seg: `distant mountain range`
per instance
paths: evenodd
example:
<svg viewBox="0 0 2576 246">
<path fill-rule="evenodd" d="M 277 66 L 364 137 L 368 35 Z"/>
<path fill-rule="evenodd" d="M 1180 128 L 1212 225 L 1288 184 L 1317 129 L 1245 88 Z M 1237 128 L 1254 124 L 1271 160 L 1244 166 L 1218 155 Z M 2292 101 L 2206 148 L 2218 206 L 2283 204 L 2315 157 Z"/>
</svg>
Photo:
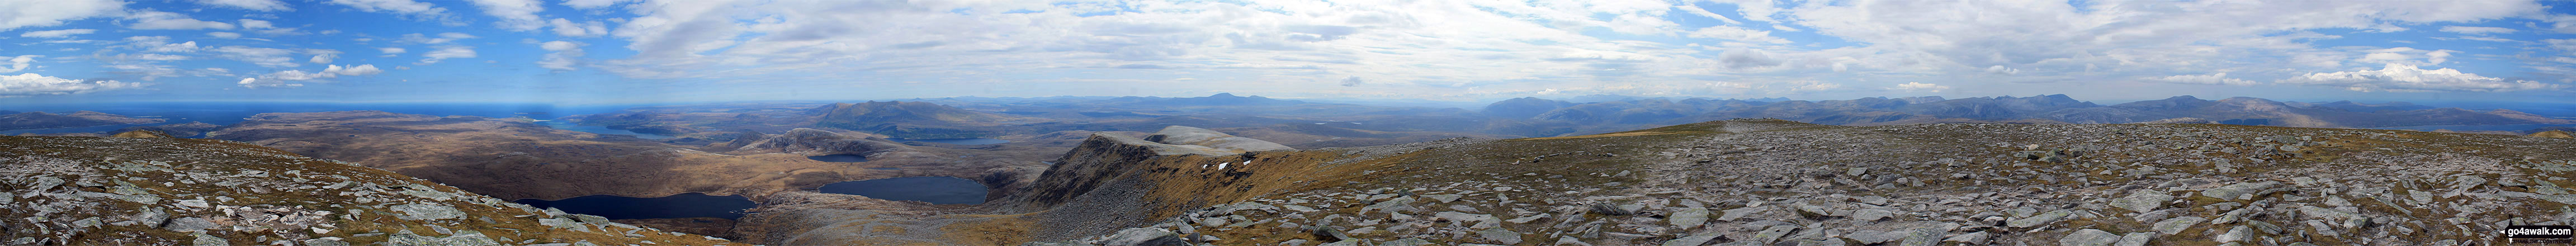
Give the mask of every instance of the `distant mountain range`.
<svg viewBox="0 0 2576 246">
<path fill-rule="evenodd" d="M 2104 106 L 2077 100 L 2061 94 L 2029 97 L 2006 96 L 1947 99 L 1941 97 L 1871 98 L 1813 101 L 1792 100 L 1782 101 L 1695 98 L 1676 100 L 1660 98 L 1584 103 L 1534 98 L 1511 99 L 1490 104 L 1482 111 L 1487 117 L 1544 122 L 1563 122 L 1575 125 L 1666 125 L 1738 118 L 1778 118 L 1818 124 L 1851 125 L 1881 125 L 1950 122 L 2097 123 L 2133 123 L 2178 118 L 2198 118 L 2228 124 L 2304 127 L 2373 127 L 2445 125 L 2569 124 L 2576 120 L 2559 119 L 2502 109 L 2478 111 L 2455 108 L 2437 108 L 2401 102 L 2366 104 L 2343 101 L 2324 103 L 2281 102 L 2248 97 L 2208 100 L 2185 96 Z"/>
<path fill-rule="evenodd" d="M 57 114 L 42 112 L 28 112 L 0 111 L 7 115 L 0 115 L 0 131 L 11 130 L 62 128 L 128 124 L 143 124 L 164 122 L 164 119 L 142 118 L 88 111 L 79 111 L 68 114 Z"/>
</svg>

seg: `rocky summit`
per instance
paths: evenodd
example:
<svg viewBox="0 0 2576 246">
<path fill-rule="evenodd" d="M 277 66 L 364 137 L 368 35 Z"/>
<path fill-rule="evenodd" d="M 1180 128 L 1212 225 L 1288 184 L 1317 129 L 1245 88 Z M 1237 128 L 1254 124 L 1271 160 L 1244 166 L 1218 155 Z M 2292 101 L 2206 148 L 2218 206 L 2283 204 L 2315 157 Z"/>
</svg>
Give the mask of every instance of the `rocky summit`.
<svg viewBox="0 0 2576 246">
<path fill-rule="evenodd" d="M 994 208 L 908 215 L 917 222 L 890 222 L 884 213 L 867 214 L 876 224 L 949 225 L 933 235 L 988 235 L 979 242 L 1025 241 L 1021 245 L 2479 245 L 2500 241 L 2497 231 L 2508 225 L 2568 225 L 2576 216 L 2569 172 L 2576 170 L 2575 141 L 2553 138 L 2379 130 L 2299 128 L 2197 124 L 1937 124 L 1863 127 L 1814 125 L 1776 119 L 1718 121 L 1598 135 L 1500 140 L 1459 139 L 1377 147 L 1206 153 L 1154 151 L 1159 145 L 1120 136 L 1096 136 L 1042 176 L 1032 190 L 989 203 Z M 921 245 L 939 241 L 853 241 L 795 241 L 799 243 Z M 866 235 L 863 229 L 823 229 L 803 232 L 809 240 L 825 234 Z"/>
<path fill-rule="evenodd" d="M 669 232 L 612 222 L 600 217 L 537 209 L 390 172 L 337 161 L 309 158 L 270 148 L 232 141 L 170 138 L 155 131 L 119 133 L 116 138 L 88 137 L 0 137 L 0 185 L 0 227 L 7 231 L 0 244 L 15 245 L 374 245 L 741 245 L 717 238 Z"/>
</svg>

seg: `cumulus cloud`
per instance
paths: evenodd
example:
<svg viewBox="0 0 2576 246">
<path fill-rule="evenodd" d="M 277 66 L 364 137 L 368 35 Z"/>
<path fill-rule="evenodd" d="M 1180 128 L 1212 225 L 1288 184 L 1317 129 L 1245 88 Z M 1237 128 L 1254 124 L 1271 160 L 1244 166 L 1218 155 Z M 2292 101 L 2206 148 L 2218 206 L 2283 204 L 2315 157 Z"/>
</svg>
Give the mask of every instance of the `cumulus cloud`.
<svg viewBox="0 0 2576 246">
<path fill-rule="evenodd" d="M 2468 34 L 2488 34 L 2511 33 L 2518 31 L 2510 28 L 2494 27 L 2460 26 L 2459 26 L 2447 26 L 2440 28 L 2440 31 Z"/>
<path fill-rule="evenodd" d="M 20 34 L 20 37 L 43 38 L 64 38 L 76 35 L 95 33 L 96 29 L 64 29 L 62 30 L 32 31 Z"/>
<path fill-rule="evenodd" d="M 380 57 L 392 57 L 407 52 L 406 48 L 394 47 L 385 47 L 381 48 L 377 48 L 383 55 Z"/>
<path fill-rule="evenodd" d="M 292 11 L 293 9 L 283 2 L 276 0 L 197 0 L 196 2 L 203 5 L 224 7 L 248 10 L 261 11 Z"/>
<path fill-rule="evenodd" d="M 2391 63 L 2379 70 L 2370 70 L 2312 73 L 2284 79 L 2279 83 L 2290 84 L 2337 86 L 2356 91 L 2426 92 L 2437 91 L 2470 92 L 2494 92 L 2559 89 L 2566 86 L 2525 80 L 2512 80 L 2480 76 L 2447 68 L 2426 70 L 2410 65 Z"/>
<path fill-rule="evenodd" d="M 567 41 L 548 41 L 540 44 L 540 48 L 552 52 L 546 55 L 537 63 L 539 67 L 548 69 L 557 72 L 575 70 L 577 65 L 581 62 L 578 59 L 585 54 L 580 48 L 586 44 Z"/>
<path fill-rule="evenodd" d="M 48 0 L 44 1 L 0 1 L 0 32 L 23 27 L 41 27 L 59 25 L 68 20 L 75 20 L 114 14 L 123 8 L 124 2 L 115 0 Z"/>
<path fill-rule="evenodd" d="M 7 66 L 0 66 L 0 73 L 15 72 L 30 68 L 35 58 L 43 56 L 39 55 L 22 55 L 18 56 L 10 57 L 4 61 L 8 62 Z"/>
<path fill-rule="evenodd" d="M 472 58 L 478 55 L 471 47 L 465 46 L 447 46 L 440 47 L 436 50 L 428 51 L 421 55 L 426 58 L 416 64 L 430 64 L 439 62 L 445 59 L 458 58 Z"/>
<path fill-rule="evenodd" d="M 133 29 L 156 30 L 187 30 L 210 29 L 232 29 L 236 26 L 230 23 L 198 20 L 189 17 L 183 14 L 148 10 L 144 10 L 125 17 L 135 21 L 127 27 Z"/>
<path fill-rule="evenodd" d="M 325 64 L 330 63 L 335 59 L 337 59 L 342 52 L 336 50 L 324 49 L 306 49 L 302 53 L 315 55 L 309 59 L 309 63 L 320 64 Z"/>
<path fill-rule="evenodd" d="M 1915 82 L 1909 82 L 1902 84 L 1898 84 L 1894 89 L 1911 92 L 1916 91 L 1926 91 L 1936 93 L 1949 89 L 1952 87 L 1935 84 Z"/>
<path fill-rule="evenodd" d="M 13 97 L 39 95 L 54 95 L 77 94 L 112 90 L 142 88 L 146 84 L 122 82 L 111 80 L 84 80 L 66 79 L 42 75 L 34 73 L 25 73 L 17 75 L 0 76 L 0 97 Z"/>
<path fill-rule="evenodd" d="M 496 26 L 513 31 L 532 31 L 545 27 L 547 23 L 535 13 L 542 11 L 543 7 L 535 0 L 470 0 L 471 3 L 482 9 L 483 13 L 500 20 L 495 22 Z"/>
<path fill-rule="evenodd" d="M 2228 78 L 2228 73 L 2221 72 L 2222 73 L 2194 75 L 2178 75 L 2159 77 L 2151 77 L 2143 79 L 2145 80 L 2171 83 L 2192 84 L 2217 85 L 2252 85 L 2257 82 L 2242 79 Z"/>
</svg>

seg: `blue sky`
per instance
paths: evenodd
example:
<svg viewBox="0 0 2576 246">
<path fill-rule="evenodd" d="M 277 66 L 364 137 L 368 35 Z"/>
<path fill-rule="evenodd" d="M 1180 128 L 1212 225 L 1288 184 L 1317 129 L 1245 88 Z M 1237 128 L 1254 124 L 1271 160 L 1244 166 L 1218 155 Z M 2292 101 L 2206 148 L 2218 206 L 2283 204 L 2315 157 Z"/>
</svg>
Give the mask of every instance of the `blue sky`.
<svg viewBox="0 0 2576 246">
<path fill-rule="evenodd" d="M 2287 100 L 2576 102 L 2576 4 L 2564 1 L 1767 1 L 1130 1 L 546 0 L 212 0 L 198 1 L 0 0 L 0 104 L 168 101 L 489 102 L 597 104 L 763 100 L 850 100 L 962 96 L 1198 96 L 1222 92 L 1290 98 L 1347 98 L 1461 101 L 1602 94 L 1680 97 L 1838 99 L 1878 96 L 1977 96 L 2067 94 L 2084 100 L 2127 101 L 2186 95 L 2209 97 L 2252 96 Z"/>
</svg>

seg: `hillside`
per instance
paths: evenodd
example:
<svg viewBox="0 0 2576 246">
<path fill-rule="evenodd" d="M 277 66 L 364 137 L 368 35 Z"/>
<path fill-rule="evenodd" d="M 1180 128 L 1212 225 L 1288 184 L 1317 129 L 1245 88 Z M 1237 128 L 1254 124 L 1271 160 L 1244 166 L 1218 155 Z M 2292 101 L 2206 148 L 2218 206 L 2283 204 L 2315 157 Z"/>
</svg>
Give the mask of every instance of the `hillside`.
<svg viewBox="0 0 2576 246">
<path fill-rule="evenodd" d="M 9 245 L 499 245 L 617 245 L 640 244 L 695 245 L 738 245 L 722 239 L 664 231 L 611 222 L 598 217 L 538 209 L 407 176 L 338 161 L 309 158 L 270 148 L 221 140 L 177 139 L 153 132 L 130 132 L 117 135 L 140 138 L 59 137 L 0 137 L 0 176 L 8 177 L 5 187 L 10 196 L 0 196 L 0 216 L 14 218 L 0 222 L 12 238 Z"/>
<path fill-rule="evenodd" d="M 965 242 L 1033 242 L 1028 245 L 1136 245 L 1140 242 L 1187 241 L 1226 245 L 1452 245 L 1763 245 L 1782 243 L 1841 245 L 2025 244 L 2038 245 L 2420 245 L 2486 241 L 2504 224 L 2558 223 L 2527 218 L 2553 218 L 2576 198 L 2563 177 L 2576 170 L 2576 140 L 2495 135 L 2197 124 L 1944 124 L 1860 127 L 1817 125 L 1778 120 L 1728 120 L 1597 135 L 1499 140 L 1449 140 L 1390 146 L 1222 153 L 1161 151 L 1159 145 L 1119 135 L 1097 135 L 1064 157 L 1024 193 L 992 200 L 985 208 L 882 216 L 854 225 L 908 225 L 920 235 L 948 236 L 886 241 L 879 237 L 850 237 L 862 227 L 824 227 L 800 233 L 803 243 L 866 245 L 929 245 L 981 235 Z M 871 214 L 904 213 L 902 208 L 875 210 L 860 206 L 833 210 Z"/>
</svg>

